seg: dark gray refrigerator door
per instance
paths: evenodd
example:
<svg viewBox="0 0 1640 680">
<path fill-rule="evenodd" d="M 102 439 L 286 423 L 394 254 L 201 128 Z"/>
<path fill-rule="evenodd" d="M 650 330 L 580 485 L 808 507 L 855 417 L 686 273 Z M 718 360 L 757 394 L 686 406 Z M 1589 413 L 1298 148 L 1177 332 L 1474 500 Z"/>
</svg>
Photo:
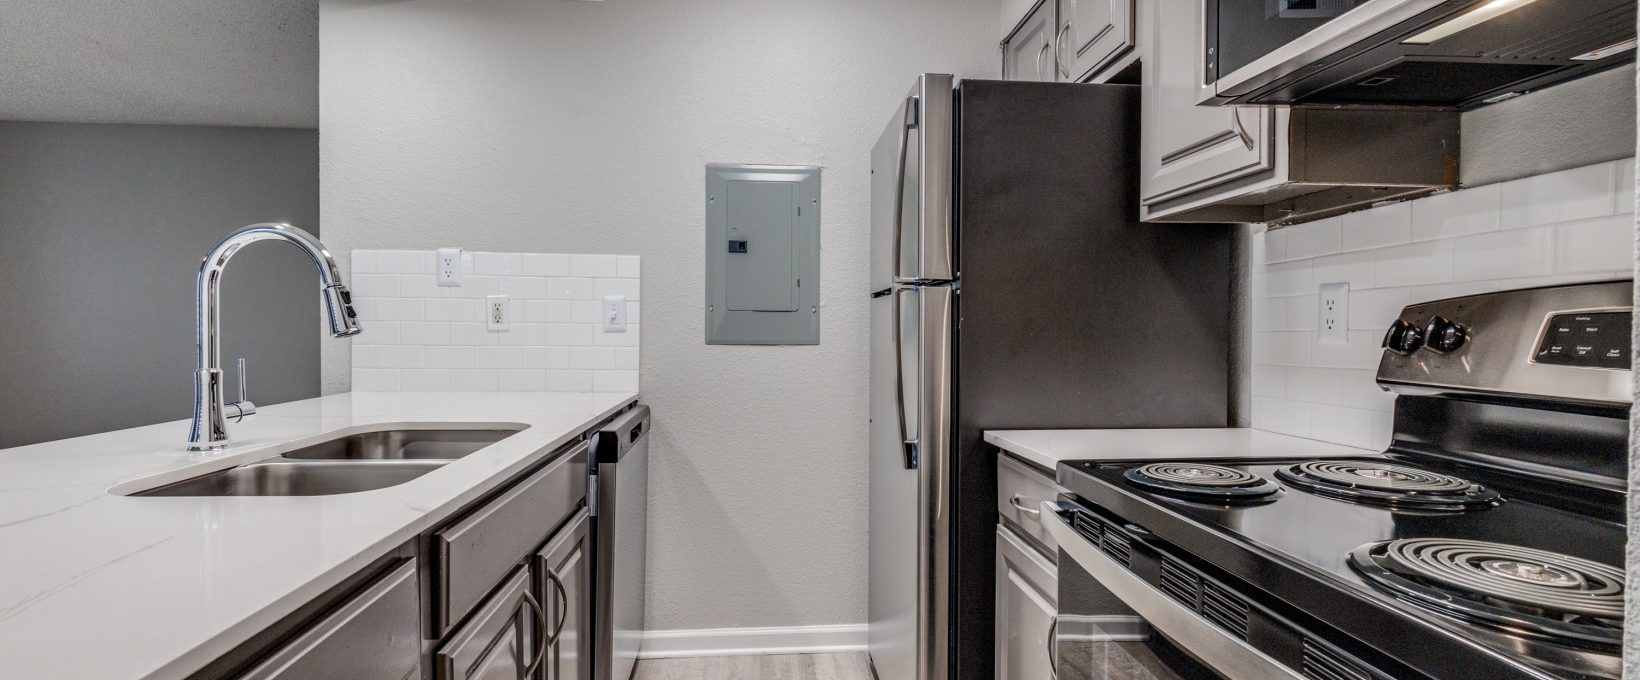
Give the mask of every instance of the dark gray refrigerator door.
<svg viewBox="0 0 1640 680">
<path fill-rule="evenodd" d="M 1138 201 L 1139 87 L 965 80 L 958 90 L 957 252 L 961 265 L 954 370 L 955 433 L 952 449 L 953 517 L 954 679 L 975 680 L 993 675 L 996 449 L 982 441 L 985 429 L 1221 427 L 1228 425 L 1231 384 L 1233 229 L 1230 225 L 1172 225 L 1140 223 Z"/>
<path fill-rule="evenodd" d="M 949 75 L 931 74 L 920 76 L 908 94 L 900 102 L 872 150 L 872 248 L 871 291 L 879 291 L 897 282 L 948 281 L 955 277 L 951 246 L 953 237 L 951 212 L 952 172 L 951 144 L 952 134 L 953 79 Z"/>
</svg>

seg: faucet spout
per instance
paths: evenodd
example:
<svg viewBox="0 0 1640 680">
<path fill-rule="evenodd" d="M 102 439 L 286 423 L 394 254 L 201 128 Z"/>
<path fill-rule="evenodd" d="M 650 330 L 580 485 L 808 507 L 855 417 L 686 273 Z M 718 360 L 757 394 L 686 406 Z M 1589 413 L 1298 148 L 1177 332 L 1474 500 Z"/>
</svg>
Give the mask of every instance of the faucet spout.
<svg viewBox="0 0 1640 680">
<path fill-rule="evenodd" d="M 194 407 L 188 449 L 198 451 L 223 450 L 228 444 L 227 422 L 230 417 L 236 422 L 254 413 L 256 408 L 243 398 L 231 404 L 225 404 L 219 341 L 220 329 L 220 283 L 227 264 L 244 246 L 263 240 L 282 240 L 296 246 L 309 256 L 317 267 L 331 335 L 337 338 L 352 336 L 361 332 L 349 291 L 331 255 L 322 242 L 307 232 L 291 225 L 278 223 L 260 223 L 238 228 L 212 247 L 201 264 L 196 284 L 196 357 Z"/>
</svg>

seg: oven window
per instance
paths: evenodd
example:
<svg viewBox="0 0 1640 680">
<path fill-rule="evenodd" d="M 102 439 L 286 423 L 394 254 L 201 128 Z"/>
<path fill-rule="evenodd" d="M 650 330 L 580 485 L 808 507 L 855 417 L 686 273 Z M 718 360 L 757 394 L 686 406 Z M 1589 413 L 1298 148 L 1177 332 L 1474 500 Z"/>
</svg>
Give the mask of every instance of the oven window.
<svg viewBox="0 0 1640 680">
<path fill-rule="evenodd" d="M 1371 0 L 1211 0 L 1205 4 L 1208 8 L 1207 22 L 1209 47 L 1212 48 L 1209 73 L 1228 74 L 1280 48 L 1321 25 Z"/>
</svg>

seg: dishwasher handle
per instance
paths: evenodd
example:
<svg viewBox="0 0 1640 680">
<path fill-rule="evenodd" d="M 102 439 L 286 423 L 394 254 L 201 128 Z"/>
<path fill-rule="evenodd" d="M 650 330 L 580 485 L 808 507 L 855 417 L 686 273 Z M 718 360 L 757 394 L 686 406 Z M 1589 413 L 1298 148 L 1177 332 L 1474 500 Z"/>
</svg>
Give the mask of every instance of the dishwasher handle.
<svg viewBox="0 0 1640 680">
<path fill-rule="evenodd" d="M 641 444 L 650 430 L 651 411 L 649 406 L 640 404 L 619 415 L 596 432 L 591 464 L 616 463 L 630 451 Z"/>
</svg>

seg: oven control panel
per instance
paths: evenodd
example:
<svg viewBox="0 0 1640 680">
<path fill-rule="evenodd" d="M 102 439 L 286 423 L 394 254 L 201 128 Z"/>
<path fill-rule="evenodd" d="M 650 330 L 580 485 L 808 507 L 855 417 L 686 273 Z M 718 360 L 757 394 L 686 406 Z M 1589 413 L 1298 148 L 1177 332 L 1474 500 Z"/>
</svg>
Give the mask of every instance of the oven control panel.
<svg viewBox="0 0 1640 680">
<path fill-rule="evenodd" d="M 1633 283 L 1625 280 L 1504 291 L 1418 303 L 1406 307 L 1384 336 L 1377 380 L 1382 387 L 1401 394 L 1438 396 L 1467 394 L 1490 397 L 1523 397 L 1539 402 L 1559 402 L 1606 408 L 1631 404 Z"/>
<path fill-rule="evenodd" d="M 1631 369 L 1631 341 L 1632 313 L 1628 311 L 1601 310 L 1553 314 L 1548 319 L 1533 358 L 1536 363 L 1592 368 L 1622 370 Z"/>
</svg>

